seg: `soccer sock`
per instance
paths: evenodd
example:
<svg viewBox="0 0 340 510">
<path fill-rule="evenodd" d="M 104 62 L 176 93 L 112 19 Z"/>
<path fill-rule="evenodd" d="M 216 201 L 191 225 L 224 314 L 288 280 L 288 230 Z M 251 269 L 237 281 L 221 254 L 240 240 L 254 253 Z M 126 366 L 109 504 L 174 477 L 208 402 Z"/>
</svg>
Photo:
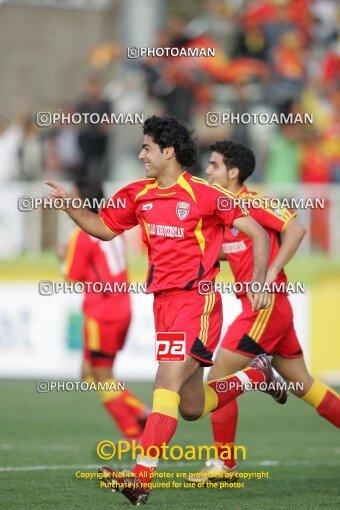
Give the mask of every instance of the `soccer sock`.
<svg viewBox="0 0 340 510">
<path fill-rule="evenodd" d="M 126 389 L 123 391 L 124 401 L 125 403 L 129 408 L 132 414 L 138 418 L 139 417 L 145 416 L 148 412 L 148 406 L 147 406 L 142 402 L 134 395 Z"/>
<path fill-rule="evenodd" d="M 135 439 L 141 436 L 142 430 L 133 414 L 131 412 L 129 408 L 124 401 L 124 392 L 120 390 L 105 390 L 97 389 L 101 397 L 103 405 L 114 420 L 124 436 L 131 439 Z M 109 379 L 104 382 L 109 386 L 115 383 L 114 379 Z"/>
<path fill-rule="evenodd" d="M 309 391 L 301 398 L 306 402 L 316 409 L 319 415 L 320 415 L 333 424 L 339 428 L 340 428 L 340 397 L 333 389 L 317 380 L 314 381 Z"/>
<path fill-rule="evenodd" d="M 265 376 L 260 370 L 249 367 L 242 371 L 239 371 L 230 376 L 207 382 L 204 386 L 205 394 L 205 406 L 202 414 L 199 419 L 203 418 L 210 412 L 219 409 L 240 395 L 244 393 L 245 389 L 251 389 L 253 383 L 258 384 L 265 381 Z"/>
<path fill-rule="evenodd" d="M 133 470 L 143 484 L 148 488 L 150 488 L 151 479 L 159 461 L 162 445 L 169 443 L 175 432 L 178 421 L 178 411 L 180 400 L 179 395 L 175 392 L 164 389 L 155 389 L 153 395 L 153 405 L 152 412 L 149 416 L 143 433 L 141 445 L 143 449 L 144 455 L 138 455 L 136 465 Z"/>
<path fill-rule="evenodd" d="M 222 459 L 225 465 L 229 468 L 233 468 L 236 464 L 234 457 L 234 446 L 238 416 L 238 406 L 236 400 L 233 400 L 224 406 L 212 412 L 210 415 L 211 422 L 214 440 L 220 459 L 222 452 L 225 457 L 226 451 L 223 447 L 229 447 L 231 452 L 231 459 Z"/>
</svg>

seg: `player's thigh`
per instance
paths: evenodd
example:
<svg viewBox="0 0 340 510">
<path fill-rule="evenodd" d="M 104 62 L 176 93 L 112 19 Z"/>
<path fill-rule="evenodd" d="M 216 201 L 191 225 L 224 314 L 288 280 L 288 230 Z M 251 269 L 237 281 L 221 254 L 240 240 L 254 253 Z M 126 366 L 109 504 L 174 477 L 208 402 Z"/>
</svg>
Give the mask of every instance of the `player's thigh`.
<svg viewBox="0 0 340 510">
<path fill-rule="evenodd" d="M 81 372 L 81 376 L 84 381 L 85 379 L 93 376 L 93 371 L 91 365 L 87 359 L 84 359 L 82 363 Z"/>
<path fill-rule="evenodd" d="M 179 393 L 185 384 L 200 367 L 200 362 L 190 356 L 186 356 L 185 362 L 160 362 L 156 375 L 154 387 L 156 389 L 167 389 Z"/>
<path fill-rule="evenodd" d="M 202 413 L 204 409 L 205 400 L 205 396 L 203 384 L 203 380 L 204 368 L 200 366 L 197 371 L 193 374 L 183 387 L 180 393 L 180 406 L 179 410 L 182 417 L 187 420 L 194 420 L 198 418 Z"/>
<path fill-rule="evenodd" d="M 214 359 L 214 364 L 210 370 L 208 376 L 208 380 L 213 380 L 221 378 L 232 374 L 237 371 L 241 370 L 247 367 L 251 362 L 253 358 L 230 350 L 225 348 L 221 347 L 218 352 L 215 361 Z"/>
<path fill-rule="evenodd" d="M 101 366 L 93 365 L 92 368 L 94 378 L 98 381 L 106 381 L 109 379 L 113 379 L 114 377 L 112 373 L 112 365 L 108 366 Z"/>
<path fill-rule="evenodd" d="M 291 391 L 297 396 L 301 397 L 307 393 L 312 385 L 314 380 L 308 371 L 304 360 L 303 356 L 295 358 L 287 358 L 277 355 L 275 355 L 272 363 L 274 367 L 282 376 L 286 381 L 296 384 L 299 383 L 301 384 L 303 389 L 297 388 Z"/>
</svg>

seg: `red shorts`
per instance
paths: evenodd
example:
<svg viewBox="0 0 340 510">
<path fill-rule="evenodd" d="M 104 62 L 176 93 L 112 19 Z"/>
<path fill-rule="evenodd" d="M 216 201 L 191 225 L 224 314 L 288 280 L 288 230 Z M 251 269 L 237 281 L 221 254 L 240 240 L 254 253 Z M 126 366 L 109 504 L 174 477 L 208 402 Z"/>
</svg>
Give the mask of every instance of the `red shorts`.
<svg viewBox="0 0 340 510">
<path fill-rule="evenodd" d="M 229 327 L 223 339 L 221 346 L 226 349 L 237 352 L 252 357 L 262 353 L 271 354 L 277 354 L 283 357 L 290 358 L 302 357 L 303 353 L 294 328 L 292 307 L 286 294 L 273 294 L 270 307 L 256 312 L 252 311 L 250 302 L 246 296 L 241 296 L 242 308 L 242 312 Z"/>
<path fill-rule="evenodd" d="M 154 315 L 156 332 L 184 332 L 186 335 L 186 353 L 199 361 L 202 366 L 210 366 L 213 364 L 212 360 L 213 352 L 218 344 L 221 332 L 222 322 L 222 305 L 221 296 L 218 292 L 207 295 L 200 295 L 196 288 L 188 291 L 172 291 L 155 294 L 154 305 Z"/>
<path fill-rule="evenodd" d="M 130 323 L 131 317 L 130 310 L 129 312 L 124 313 L 119 320 L 112 322 L 108 322 L 96 321 L 96 320 L 85 315 L 84 326 L 84 359 L 89 362 L 92 366 L 112 366 L 116 354 L 123 346 L 125 342 Z"/>
</svg>

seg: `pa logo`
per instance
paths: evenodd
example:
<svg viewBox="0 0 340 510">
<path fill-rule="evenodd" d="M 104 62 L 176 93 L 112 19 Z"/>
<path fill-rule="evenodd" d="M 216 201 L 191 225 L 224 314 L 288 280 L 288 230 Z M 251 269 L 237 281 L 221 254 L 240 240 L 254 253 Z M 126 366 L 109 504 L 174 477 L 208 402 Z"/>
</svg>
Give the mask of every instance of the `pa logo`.
<svg viewBox="0 0 340 510">
<path fill-rule="evenodd" d="M 177 216 L 180 220 L 184 220 L 188 215 L 190 211 L 190 204 L 185 202 L 179 202 L 177 203 L 176 212 Z"/>
</svg>

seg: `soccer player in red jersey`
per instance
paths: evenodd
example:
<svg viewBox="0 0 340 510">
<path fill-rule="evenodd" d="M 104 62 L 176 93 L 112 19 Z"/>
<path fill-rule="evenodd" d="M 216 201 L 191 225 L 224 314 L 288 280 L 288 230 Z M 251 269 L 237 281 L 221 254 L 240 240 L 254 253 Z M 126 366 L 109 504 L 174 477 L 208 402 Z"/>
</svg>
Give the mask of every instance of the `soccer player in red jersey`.
<svg viewBox="0 0 340 510">
<path fill-rule="evenodd" d="M 98 391 L 104 407 L 116 423 L 124 437 L 128 439 L 140 439 L 145 425 L 148 413 L 148 408 L 126 389 L 120 390 L 112 372 L 113 365 L 117 352 L 124 346 L 131 319 L 131 306 L 128 292 L 116 292 L 117 288 L 124 290 L 127 278 L 125 247 L 125 241 L 123 237 L 118 237 L 108 242 L 102 241 L 77 228 L 72 233 L 65 255 L 65 275 L 68 280 L 86 282 L 94 285 L 86 290 L 83 304 L 84 320 L 84 358 L 82 368 L 82 377 L 85 381 L 100 383 Z M 98 206 L 104 199 L 102 185 L 98 182 L 80 180 L 74 185 L 73 196 L 84 202 L 88 203 L 91 211 L 98 214 Z"/>
<path fill-rule="evenodd" d="M 336 392 L 310 375 L 306 367 L 302 351 L 294 327 L 292 309 L 286 292 L 273 292 L 270 308 L 257 311 L 253 310 L 243 292 L 238 295 L 242 305 L 242 311 L 228 329 L 223 339 L 212 368 L 209 373 L 208 380 L 218 379 L 222 375 L 244 369 L 254 357 L 262 353 L 273 355 L 273 365 L 288 383 L 303 383 L 303 390 L 296 389 L 292 392 L 315 408 L 320 415 L 340 428 L 340 398 Z M 270 240 L 270 262 L 266 280 L 270 285 L 275 282 L 277 290 L 288 282 L 283 268 L 293 256 L 305 235 L 305 228 L 297 221 L 295 212 L 286 208 L 272 209 L 269 202 L 259 194 L 248 190 L 243 182 L 253 173 L 255 166 L 255 158 L 251 149 L 240 143 L 229 141 L 217 142 L 210 147 L 212 151 L 206 173 L 211 183 L 217 184 L 232 192 L 248 206 L 250 213 L 266 231 Z M 226 229 L 222 247 L 222 257 L 228 261 L 236 282 L 244 283 L 251 281 L 252 267 L 252 241 L 236 228 Z M 232 447 L 235 442 L 238 414 L 237 402 L 234 400 L 210 415 L 215 445 L 222 451 L 225 446 Z M 208 460 L 206 467 L 200 470 L 207 475 L 189 480 L 198 483 L 225 476 L 230 480 L 230 473 L 236 470 L 235 459 L 225 460 Z"/>
<path fill-rule="evenodd" d="M 133 473 L 124 471 L 118 475 L 107 467 L 104 473 L 110 475 L 117 488 L 135 505 L 145 504 L 152 476 L 158 462 L 157 452 L 162 445 L 169 443 L 176 430 L 179 412 L 186 420 L 196 420 L 225 405 L 244 392 L 244 385 L 274 382 L 274 389 L 268 391 L 280 404 L 286 401 L 286 392 L 279 388 L 267 356 L 256 357 L 251 366 L 228 377 L 228 381 L 235 382 L 234 388 L 222 393 L 218 391 L 218 380 L 203 384 L 203 367 L 212 365 L 212 356 L 219 339 L 222 322 L 221 296 L 217 292 L 205 297 L 198 293 L 199 281 L 206 280 L 213 282 L 219 270 L 218 258 L 225 228 L 236 228 L 253 240 L 253 265 L 252 280 L 263 284 L 266 276 L 269 256 L 268 235 L 247 212 L 233 203 L 234 196 L 220 187 L 193 176 L 183 168 L 192 166 L 197 157 L 197 148 L 191 133 L 185 125 L 173 118 L 161 118 L 154 116 L 144 122 L 144 141 L 139 157 L 146 169 L 146 178 L 128 185 L 116 193 L 109 204 L 96 215 L 85 209 L 64 208 L 68 214 L 80 227 L 91 235 L 107 241 L 139 224 L 142 229 L 143 239 L 148 249 L 149 266 L 147 278 L 147 291 L 154 293 L 155 330 L 159 332 L 185 332 L 187 357 L 184 362 L 159 362 L 153 394 L 153 407 L 144 431 L 141 444 L 145 452 L 151 447 L 155 447 L 155 454 L 138 458 Z M 253 310 L 257 311 L 269 307 L 269 294 L 264 292 L 248 295 Z M 67 201 L 68 194 L 57 184 L 46 181 L 53 188 L 49 198 Z M 231 206 L 225 209 L 219 205 L 222 198 L 230 197 Z"/>
</svg>

